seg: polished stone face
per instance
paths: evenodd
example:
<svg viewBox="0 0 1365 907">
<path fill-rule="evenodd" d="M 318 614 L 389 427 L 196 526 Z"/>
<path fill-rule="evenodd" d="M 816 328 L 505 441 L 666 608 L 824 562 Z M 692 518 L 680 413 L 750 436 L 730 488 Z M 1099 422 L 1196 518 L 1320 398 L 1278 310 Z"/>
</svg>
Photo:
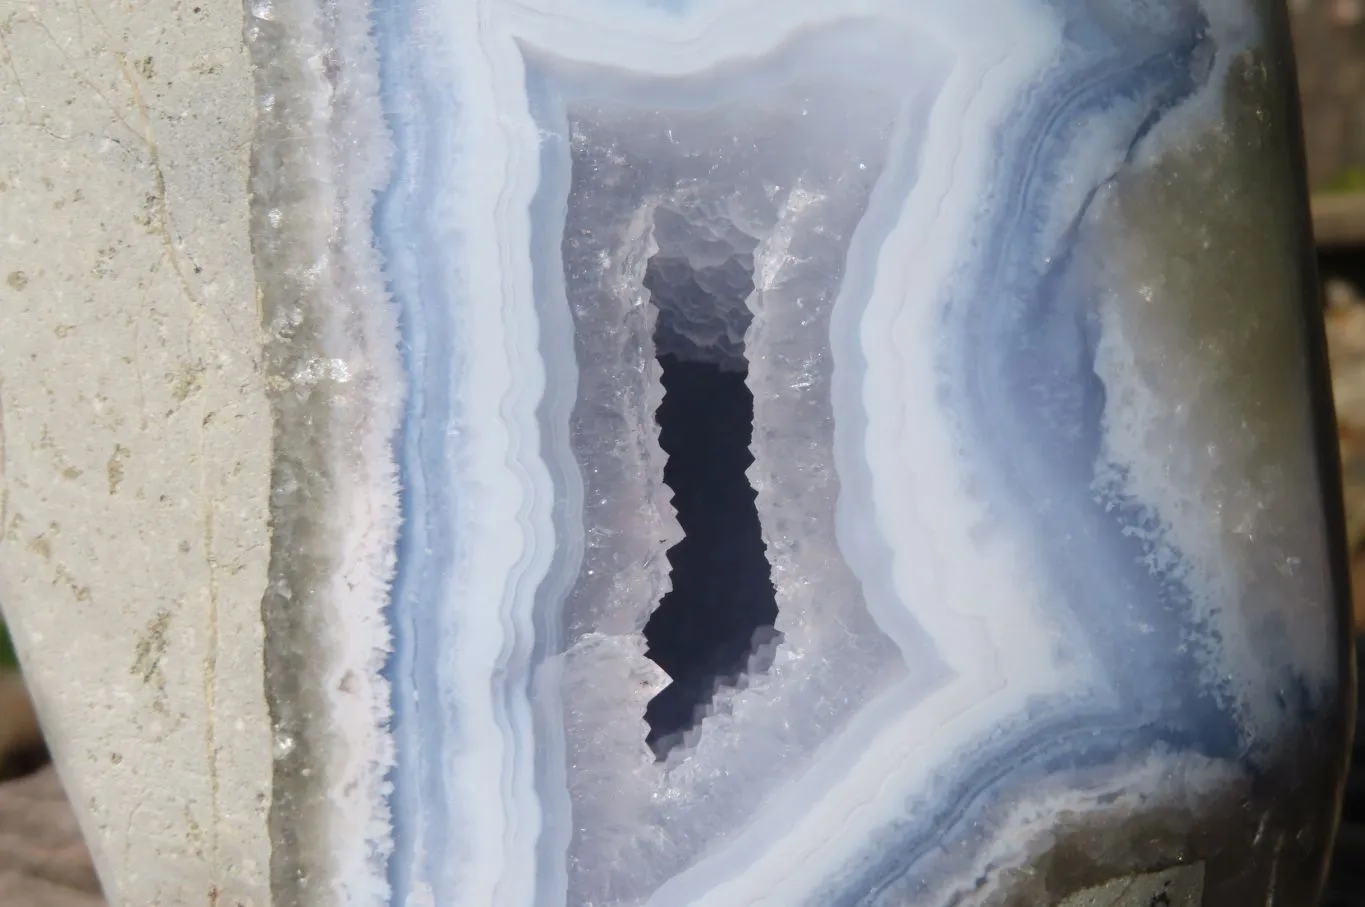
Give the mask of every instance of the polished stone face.
<svg viewBox="0 0 1365 907">
<path fill-rule="evenodd" d="M 1321 503 L 1335 482 L 1297 159 L 1297 136 L 1278 11 L 1256 0 L 750 0 L 638 3 L 615 0 L 425 0 L 313 7 L 298 0 L 259 6 L 249 27 L 262 99 L 254 219 L 277 411 L 273 580 L 265 611 L 276 740 L 274 881 L 280 903 L 520 906 L 1087 904 L 1122 890 L 1212 907 L 1306 902 L 1316 887 L 1337 788 L 1345 702 L 1338 517 Z"/>
</svg>

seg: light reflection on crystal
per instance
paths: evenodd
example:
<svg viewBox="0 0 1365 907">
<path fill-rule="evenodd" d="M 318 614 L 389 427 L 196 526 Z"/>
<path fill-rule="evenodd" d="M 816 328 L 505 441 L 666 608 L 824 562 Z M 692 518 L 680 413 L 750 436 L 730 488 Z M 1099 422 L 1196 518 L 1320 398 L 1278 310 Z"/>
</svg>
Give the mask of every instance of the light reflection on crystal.
<svg viewBox="0 0 1365 907">
<path fill-rule="evenodd" d="M 1290 126 L 1267 13 L 1253 0 L 961 0 L 798 0 L 652 5 L 596 0 L 339 2 L 319 12 L 297 0 L 258 16 L 257 60 L 278 45 L 299 83 L 265 72 L 267 128 L 308 140 L 258 186 L 261 219 L 284 235 L 258 250 L 277 349 L 282 437 L 306 469 L 277 471 L 277 522 L 299 558 L 277 546 L 272 675 L 279 719 L 276 823 L 318 830 L 276 854 L 280 901 L 451 905 L 1050 904 L 1124 874 L 1207 860 L 1205 903 L 1240 907 L 1272 885 L 1289 901 L 1313 889 L 1325 825 L 1317 810 L 1261 799 L 1260 784 L 1330 787 L 1342 667 L 1309 392 L 1312 381 Z M 678 347 L 725 368 L 743 356 L 754 412 L 751 482 L 779 610 L 744 676 L 722 678 L 705 716 L 660 763 L 646 744 L 645 706 L 670 680 L 646 655 L 643 625 L 669 588 L 668 551 L 680 541 L 655 420 L 663 394 L 657 357 Z M 660 309 L 653 290 L 691 282 L 718 307 Z M 1203 840 L 1215 830 L 1238 863 L 1276 867 L 1238 877 Z"/>
</svg>

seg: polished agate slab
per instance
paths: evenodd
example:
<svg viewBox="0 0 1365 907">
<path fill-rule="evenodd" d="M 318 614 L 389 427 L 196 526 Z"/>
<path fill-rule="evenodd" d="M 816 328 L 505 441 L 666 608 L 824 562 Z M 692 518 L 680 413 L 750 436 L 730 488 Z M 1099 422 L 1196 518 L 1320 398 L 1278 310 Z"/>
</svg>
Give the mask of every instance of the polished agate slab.
<svg viewBox="0 0 1365 907">
<path fill-rule="evenodd" d="M 1339 779 L 1346 698 L 1339 513 L 1322 501 L 1336 487 L 1283 29 L 1271 5 L 1242 0 L 1073 3 L 1066 0 L 630 2 L 614 0 L 416 0 L 375 5 L 262 0 L 248 25 L 261 95 L 254 224 L 277 414 L 267 674 L 276 729 L 272 878 L 277 903 L 433 905 L 1050 905 L 1124 888 L 1211 905 L 1307 902 L 1317 887 Z"/>
</svg>

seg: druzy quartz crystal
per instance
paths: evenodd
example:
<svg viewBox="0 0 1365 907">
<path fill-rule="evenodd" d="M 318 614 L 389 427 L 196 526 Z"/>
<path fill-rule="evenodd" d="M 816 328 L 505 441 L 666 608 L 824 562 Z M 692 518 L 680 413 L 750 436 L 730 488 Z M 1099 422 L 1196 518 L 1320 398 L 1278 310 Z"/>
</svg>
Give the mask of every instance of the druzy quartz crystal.
<svg viewBox="0 0 1365 907">
<path fill-rule="evenodd" d="M 252 224 L 276 425 L 265 668 L 275 737 L 271 875 L 275 903 L 471 907 L 1053 905 L 1061 903 L 1310 904 L 1330 838 L 1349 706 L 1337 485 L 1282 9 L 1262 0 L 332 0 L 257 0 L 246 25 L 259 88 Z"/>
</svg>

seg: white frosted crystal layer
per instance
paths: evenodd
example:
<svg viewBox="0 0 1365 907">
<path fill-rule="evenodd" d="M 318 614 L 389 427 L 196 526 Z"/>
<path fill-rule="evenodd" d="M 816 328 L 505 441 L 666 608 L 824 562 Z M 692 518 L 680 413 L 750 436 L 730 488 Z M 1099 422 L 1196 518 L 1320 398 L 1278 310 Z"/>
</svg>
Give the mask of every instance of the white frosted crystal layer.
<svg viewBox="0 0 1365 907">
<path fill-rule="evenodd" d="M 309 2 L 255 4 L 246 37 L 258 69 L 259 105 L 257 143 L 253 157 L 253 232 L 270 393 L 275 417 L 270 584 L 262 607 L 267 631 L 266 673 L 274 730 L 272 887 L 277 905 L 324 903 L 383 904 L 391 894 L 384 872 L 391 849 L 391 819 L 385 776 L 392 766 L 390 684 L 381 674 L 392 651 L 386 617 L 400 518 L 393 436 L 399 425 L 405 389 L 395 314 L 388 301 L 370 224 L 372 197 L 388 178 L 390 146 L 384 139 L 374 47 L 359 5 L 340 4 L 321 11 Z M 353 129 L 379 138 L 357 144 Z"/>
<path fill-rule="evenodd" d="M 300 128 L 319 181 L 297 190 L 312 220 L 280 248 L 295 269 L 276 292 L 283 313 L 296 289 L 320 325 L 279 392 L 323 387 L 325 410 L 283 405 L 283 445 L 307 441 L 323 476 L 301 623 L 290 631 L 318 666 L 297 674 L 317 712 L 301 718 L 329 798 L 306 813 L 315 891 L 345 891 L 351 903 L 422 905 L 784 905 L 998 903 L 1029 887 L 1030 905 L 1066 896 L 1029 868 L 1059 832 L 1048 817 L 1104 824 L 1125 810 L 1184 816 L 1232 799 L 1329 706 L 1339 670 L 1312 423 L 1296 404 L 1308 396 L 1300 265 L 1286 250 L 1294 220 L 1282 106 L 1266 80 L 1260 6 L 1231 0 L 1078 3 L 1070 0 L 739 0 L 645 5 L 611 0 L 405 0 L 294 23 L 305 96 L 326 99 Z M 646 746 L 645 706 L 670 679 L 647 657 L 642 628 L 669 589 L 668 550 L 681 539 L 658 437 L 662 355 L 744 371 L 754 402 L 751 480 L 778 609 L 775 632 L 742 679 L 724 678 L 704 718 L 662 762 Z M 1100 848 L 1118 872 L 1130 856 Z M 265 29 L 285 8 L 262 7 Z"/>
</svg>

